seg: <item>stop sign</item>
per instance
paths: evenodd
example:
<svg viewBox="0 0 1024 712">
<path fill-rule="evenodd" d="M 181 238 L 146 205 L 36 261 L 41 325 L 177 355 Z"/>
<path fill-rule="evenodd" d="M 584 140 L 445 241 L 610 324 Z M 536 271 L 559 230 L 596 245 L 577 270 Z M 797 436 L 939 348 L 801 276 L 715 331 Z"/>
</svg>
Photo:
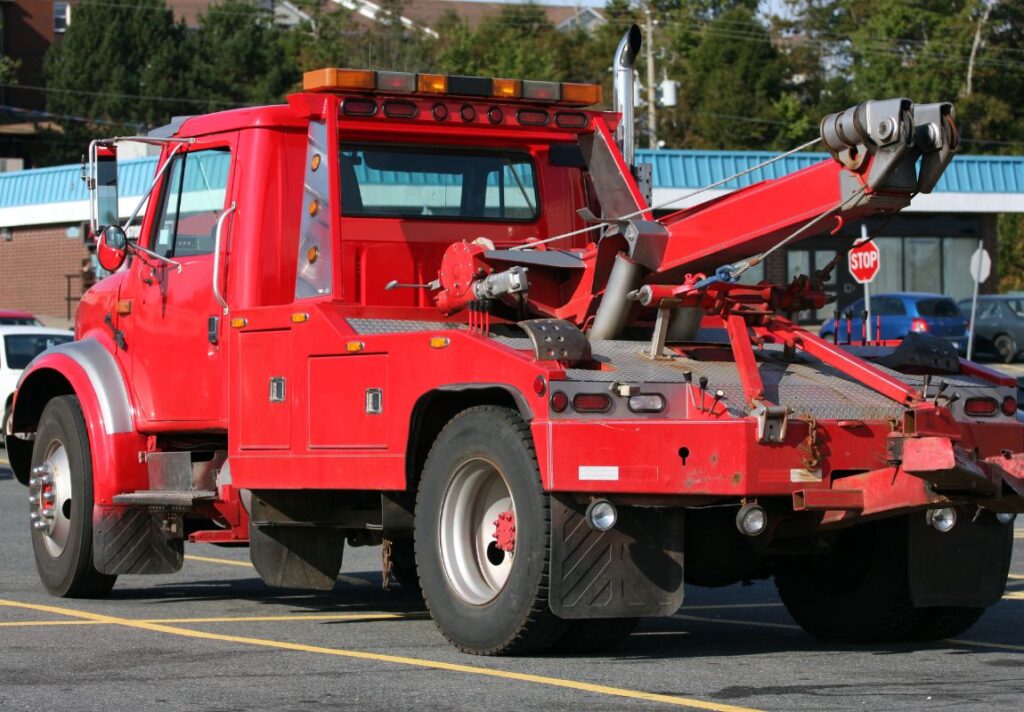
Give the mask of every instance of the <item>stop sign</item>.
<svg viewBox="0 0 1024 712">
<path fill-rule="evenodd" d="M 877 246 L 871 241 L 852 248 L 848 253 L 848 266 L 851 274 L 857 282 L 863 284 L 871 282 L 876 276 L 880 268 L 880 252 Z"/>
</svg>

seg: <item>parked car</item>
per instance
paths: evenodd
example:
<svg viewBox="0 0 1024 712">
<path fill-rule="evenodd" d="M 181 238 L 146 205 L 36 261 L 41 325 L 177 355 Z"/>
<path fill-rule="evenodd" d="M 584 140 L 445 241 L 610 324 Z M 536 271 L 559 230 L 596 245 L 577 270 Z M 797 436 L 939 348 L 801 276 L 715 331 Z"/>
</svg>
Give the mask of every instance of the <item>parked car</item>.
<svg viewBox="0 0 1024 712">
<path fill-rule="evenodd" d="M 881 317 L 881 338 L 885 340 L 900 339 L 910 331 L 926 333 L 947 340 L 959 351 L 964 351 L 966 347 L 967 320 L 954 300 L 941 294 L 907 292 L 871 295 L 871 322 L 877 324 L 877 317 Z M 860 299 L 844 309 L 840 319 L 839 341 L 846 339 L 846 311 L 852 312 L 851 326 L 853 341 L 859 341 L 862 333 L 862 315 L 864 308 L 864 300 Z M 821 327 L 820 336 L 831 339 L 834 331 L 834 320 L 829 320 Z"/>
<path fill-rule="evenodd" d="M 42 326 L 42 323 L 33 315 L 25 311 L 0 309 L 0 326 Z"/>
<path fill-rule="evenodd" d="M 1018 357 L 1024 344 L 1024 297 L 1005 295 L 979 296 L 976 319 L 974 348 L 975 352 L 993 355 L 999 360 L 1005 363 L 1011 363 Z M 971 300 L 962 300 L 959 305 L 964 314 L 971 315 Z"/>
<path fill-rule="evenodd" d="M 47 349 L 60 344 L 72 341 L 74 337 L 73 332 L 37 326 L 0 326 L 0 403 L 3 403 L 3 418 L 0 430 L 4 438 L 9 431 L 9 421 L 14 391 L 22 371 L 36 356 Z"/>
</svg>

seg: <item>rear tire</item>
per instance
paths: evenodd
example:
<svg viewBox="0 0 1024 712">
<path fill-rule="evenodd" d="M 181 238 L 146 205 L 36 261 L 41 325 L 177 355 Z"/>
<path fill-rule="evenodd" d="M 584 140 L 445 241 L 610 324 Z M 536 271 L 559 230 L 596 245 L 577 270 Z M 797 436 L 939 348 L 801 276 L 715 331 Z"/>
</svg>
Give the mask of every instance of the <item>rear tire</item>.
<svg viewBox="0 0 1024 712">
<path fill-rule="evenodd" d="M 428 455 L 418 490 L 415 515 L 415 548 L 420 582 L 426 604 L 438 628 L 450 642 L 464 652 L 483 655 L 525 654 L 545 650 L 561 638 L 568 624 L 553 614 L 547 602 L 550 546 L 549 496 L 543 491 L 529 428 L 514 410 L 493 406 L 478 406 L 459 413 L 444 427 Z M 515 528 L 512 551 L 498 549 L 493 537 L 499 515 L 511 511 Z"/>
<path fill-rule="evenodd" d="M 995 338 L 993 342 L 997 357 L 1001 362 L 1009 364 L 1014 362 L 1018 353 L 1017 346 L 1013 338 L 1006 334 L 1000 334 Z"/>
<path fill-rule="evenodd" d="M 927 641 L 941 640 L 959 635 L 971 628 L 981 617 L 987 609 L 974 607 L 940 607 L 919 609 L 923 614 L 923 619 L 917 627 L 912 631 L 911 636 L 914 640 Z"/>
<path fill-rule="evenodd" d="M 423 596 L 419 581 L 415 559 L 414 543 L 412 538 L 391 539 L 391 559 L 392 565 L 391 574 L 399 584 L 404 593 L 421 600 Z"/>
<path fill-rule="evenodd" d="M 774 563 L 775 580 L 781 598 L 790 614 L 806 632 L 824 641 L 851 643 L 880 643 L 908 639 L 926 620 L 926 611 L 913 606 L 908 585 L 906 521 L 902 516 L 891 519 L 859 525 L 841 532 L 832 551 L 822 555 L 778 558 Z"/>
<path fill-rule="evenodd" d="M 32 453 L 32 478 L 28 492 L 39 499 L 30 505 L 35 522 L 43 522 L 44 526 L 32 525 L 32 541 L 36 564 L 42 582 L 47 591 L 54 596 L 74 598 L 94 598 L 106 596 L 114 585 L 116 576 L 102 574 L 96 570 L 93 561 L 93 481 L 91 465 L 91 453 L 86 426 L 77 396 L 60 396 L 49 401 L 41 415 Z M 43 502 L 47 495 L 52 495 L 52 502 Z"/>
<path fill-rule="evenodd" d="M 10 403 L 7 403 L 4 408 L 2 421 L 0 421 L 0 446 L 3 446 L 6 450 L 6 440 L 11 428 L 12 409 Z"/>
</svg>

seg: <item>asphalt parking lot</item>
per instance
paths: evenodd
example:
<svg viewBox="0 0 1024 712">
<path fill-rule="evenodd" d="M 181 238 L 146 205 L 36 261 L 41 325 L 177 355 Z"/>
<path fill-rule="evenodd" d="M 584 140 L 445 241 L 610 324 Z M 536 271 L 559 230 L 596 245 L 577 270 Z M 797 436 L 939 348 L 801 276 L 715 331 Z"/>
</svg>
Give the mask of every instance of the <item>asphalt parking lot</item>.
<svg viewBox="0 0 1024 712">
<path fill-rule="evenodd" d="M 860 647 L 819 645 L 794 625 L 768 582 L 715 590 L 689 589 L 685 606 L 676 616 L 647 622 L 615 653 L 567 657 L 483 658 L 463 655 L 447 645 L 417 602 L 395 589 L 381 591 L 378 548 L 350 549 L 337 587 L 328 595 L 283 592 L 265 587 L 248 563 L 246 550 L 188 545 L 184 570 L 175 575 L 159 577 L 123 576 L 107 600 L 51 599 L 38 584 L 30 546 L 25 489 L 11 477 L 0 454 L 0 710 L 145 710 L 185 709 L 198 711 L 347 709 L 490 710 L 598 710 L 687 708 L 713 710 L 886 710 L 895 709 L 1020 710 L 1024 697 L 1024 527 L 1018 525 L 1012 577 L 1005 598 L 961 639 L 938 643 Z"/>
</svg>

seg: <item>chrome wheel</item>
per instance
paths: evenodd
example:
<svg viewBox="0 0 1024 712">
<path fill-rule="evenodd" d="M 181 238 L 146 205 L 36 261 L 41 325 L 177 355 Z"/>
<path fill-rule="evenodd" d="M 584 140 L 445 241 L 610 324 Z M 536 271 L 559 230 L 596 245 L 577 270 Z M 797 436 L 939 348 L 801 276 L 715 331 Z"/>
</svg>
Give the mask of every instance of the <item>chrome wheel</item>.
<svg viewBox="0 0 1024 712">
<path fill-rule="evenodd" d="M 474 457 L 457 468 L 449 481 L 442 500 L 439 525 L 441 563 L 451 589 L 468 604 L 482 605 L 492 601 L 506 585 L 513 565 L 515 508 L 508 484 L 496 465 L 486 460 Z"/>
<path fill-rule="evenodd" d="M 29 486 L 30 519 L 33 528 L 41 533 L 43 541 L 49 554 L 54 557 L 60 556 L 66 548 L 71 527 L 72 497 L 71 472 L 68 456 L 64 446 L 58 441 L 54 441 L 48 448 L 44 462 L 33 468 Z"/>
</svg>

